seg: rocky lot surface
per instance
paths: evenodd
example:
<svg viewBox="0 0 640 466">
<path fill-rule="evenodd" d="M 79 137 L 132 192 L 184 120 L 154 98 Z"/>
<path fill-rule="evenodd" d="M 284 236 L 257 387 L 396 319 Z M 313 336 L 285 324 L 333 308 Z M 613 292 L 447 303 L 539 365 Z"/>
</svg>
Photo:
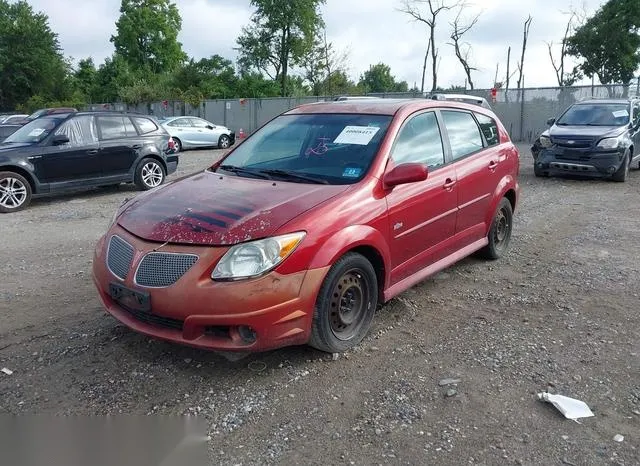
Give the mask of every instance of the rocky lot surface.
<svg viewBox="0 0 640 466">
<path fill-rule="evenodd" d="M 422 283 L 386 305 L 378 314 L 368 338 L 356 349 L 337 358 L 304 347 L 284 349 L 231 362 L 214 354 L 155 341 L 129 331 L 101 310 L 89 272 L 93 247 L 122 200 L 137 193 L 127 186 L 35 201 L 29 210 L 0 217 L 1 256 L 3 276 L 0 288 L 0 368 L 9 368 L 13 374 L 0 373 L 0 412 L 88 415 L 120 414 L 194 414 L 207 421 L 211 463 L 227 465 L 278 464 L 502 464 L 551 465 L 640 464 L 640 319 L 637 278 L 640 271 L 640 171 L 632 171 L 628 183 L 534 178 L 528 148 L 522 147 L 522 198 L 517 210 L 511 251 L 505 259 L 490 263 L 471 258 Z M 564 419 L 552 406 L 536 401 L 535 394 L 546 389 L 586 401 L 596 415 L 578 423 Z M 179 175 L 203 169 L 221 154 L 215 151 L 191 151 L 182 154 Z M 621 443 L 612 440 L 617 433 L 625 437 Z"/>
</svg>

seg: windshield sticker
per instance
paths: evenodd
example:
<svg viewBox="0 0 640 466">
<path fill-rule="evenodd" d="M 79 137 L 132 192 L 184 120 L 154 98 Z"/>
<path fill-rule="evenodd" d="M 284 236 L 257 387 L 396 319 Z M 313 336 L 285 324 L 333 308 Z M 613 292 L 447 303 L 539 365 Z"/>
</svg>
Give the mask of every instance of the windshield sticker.
<svg viewBox="0 0 640 466">
<path fill-rule="evenodd" d="M 44 133 L 45 131 L 45 129 L 41 128 L 35 128 L 27 135 L 30 137 L 38 137 Z"/>
<path fill-rule="evenodd" d="M 346 126 L 342 132 L 337 137 L 334 141 L 335 144 L 368 145 L 379 130 L 381 128 L 365 126 Z"/>
<path fill-rule="evenodd" d="M 342 176 L 348 178 L 357 178 L 361 175 L 362 169 L 358 167 L 348 167 L 344 169 Z"/>
<path fill-rule="evenodd" d="M 313 147 L 309 147 L 305 152 L 305 156 L 316 155 L 322 155 L 326 153 L 330 149 L 326 143 L 326 142 L 331 140 L 328 138 L 317 138 L 317 144 Z"/>
<path fill-rule="evenodd" d="M 612 112 L 615 118 L 628 117 L 629 115 L 628 111 L 626 109 L 624 110 L 620 110 Z"/>
</svg>

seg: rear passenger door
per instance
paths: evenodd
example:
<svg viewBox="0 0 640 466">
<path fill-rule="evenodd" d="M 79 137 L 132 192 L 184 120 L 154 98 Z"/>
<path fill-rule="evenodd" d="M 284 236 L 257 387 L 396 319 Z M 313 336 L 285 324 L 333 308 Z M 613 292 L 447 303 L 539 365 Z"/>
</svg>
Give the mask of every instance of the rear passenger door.
<svg viewBox="0 0 640 466">
<path fill-rule="evenodd" d="M 102 174 L 106 176 L 127 174 L 138 157 L 138 152 L 142 145 L 135 127 L 128 116 L 118 115 L 101 115 L 96 117 L 100 139 L 100 162 Z"/>
<path fill-rule="evenodd" d="M 493 195 L 501 178 L 500 163 L 506 159 L 500 153 L 498 128 L 494 120 L 484 115 L 463 110 L 442 109 L 441 112 L 458 181 L 458 211 L 456 223 L 456 233 L 459 237 L 459 246 L 463 247 L 485 237 L 487 229 L 486 222 Z"/>
<path fill-rule="evenodd" d="M 457 198 L 455 170 L 451 165 L 446 165 L 445 155 L 439 123 L 435 111 L 427 111 L 408 118 L 399 132 L 393 147 L 388 167 L 397 166 L 404 163 L 422 163 L 428 166 L 429 174 L 425 181 L 397 186 L 387 194 L 388 213 L 390 225 L 392 268 L 392 282 L 396 283 L 447 255 L 447 240 L 454 236 L 457 205 Z"/>
</svg>

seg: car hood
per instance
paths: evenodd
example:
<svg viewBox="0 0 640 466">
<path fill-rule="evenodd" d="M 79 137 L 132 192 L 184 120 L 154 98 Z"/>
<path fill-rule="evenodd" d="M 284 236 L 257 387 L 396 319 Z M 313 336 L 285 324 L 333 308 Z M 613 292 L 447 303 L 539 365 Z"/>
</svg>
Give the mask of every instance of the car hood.
<svg viewBox="0 0 640 466">
<path fill-rule="evenodd" d="M 0 154 L 10 152 L 27 147 L 31 147 L 35 144 L 29 143 L 9 143 L 3 142 L 1 143 L 0 144 Z"/>
<path fill-rule="evenodd" d="M 626 126 L 562 126 L 554 125 L 549 131 L 550 137 L 571 137 L 575 136 L 580 137 L 596 138 L 607 137 L 615 137 L 621 134 L 626 130 Z"/>
<path fill-rule="evenodd" d="M 133 199 L 124 209 L 118 218 L 118 224 L 131 233 L 148 241 L 206 245 L 230 245 L 271 236 L 283 225 L 308 210 L 348 189 L 349 185 L 314 185 L 260 180 L 222 175 L 206 171 L 169 184 Z"/>
</svg>

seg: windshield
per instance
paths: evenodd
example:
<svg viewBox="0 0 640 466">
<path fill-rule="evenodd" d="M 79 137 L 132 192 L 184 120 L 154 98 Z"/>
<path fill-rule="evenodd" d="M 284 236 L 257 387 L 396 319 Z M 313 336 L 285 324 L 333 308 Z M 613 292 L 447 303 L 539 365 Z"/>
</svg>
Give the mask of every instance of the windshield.
<svg viewBox="0 0 640 466">
<path fill-rule="evenodd" d="M 351 114 L 310 114 L 306 115 L 286 115 L 278 117 L 266 125 L 229 155 L 218 169 L 233 173 L 238 176 L 257 177 L 307 183 L 318 182 L 329 184 L 352 184 L 363 178 L 371 165 L 392 118 L 391 116 Z"/>
<path fill-rule="evenodd" d="M 579 104 L 571 107 L 560 117 L 556 123 L 557 125 L 592 126 L 622 126 L 628 124 L 630 120 L 629 105 L 625 103 L 596 103 L 592 104 Z"/>
<path fill-rule="evenodd" d="M 58 125 L 64 118 L 57 118 L 47 117 L 45 118 L 40 118 L 29 123 L 19 129 L 7 138 L 3 143 L 38 143 L 45 139 Z"/>
</svg>

